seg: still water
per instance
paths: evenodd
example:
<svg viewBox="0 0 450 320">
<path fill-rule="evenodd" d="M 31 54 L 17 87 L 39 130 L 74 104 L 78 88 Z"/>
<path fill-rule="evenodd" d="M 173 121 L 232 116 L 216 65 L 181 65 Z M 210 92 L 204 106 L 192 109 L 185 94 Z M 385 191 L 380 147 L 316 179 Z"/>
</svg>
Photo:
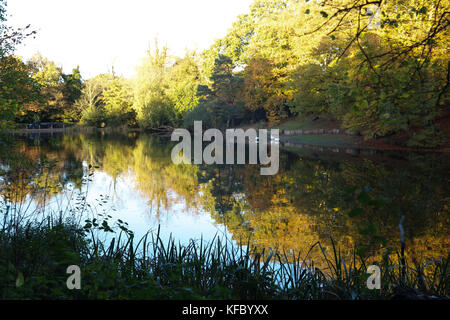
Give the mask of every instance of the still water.
<svg viewBox="0 0 450 320">
<path fill-rule="evenodd" d="M 17 139 L 15 146 L 1 156 L 0 173 L 0 190 L 2 199 L 29 206 L 29 211 L 37 212 L 44 207 L 56 211 L 65 210 L 65 202 L 72 201 L 71 208 L 87 204 L 90 213 L 109 215 L 113 221 L 120 219 L 126 222 L 138 238 L 150 231 L 155 231 L 160 227 L 162 238 L 167 239 L 171 234 L 178 242 L 185 243 L 190 239 L 211 240 L 215 235 L 226 236 L 238 245 L 254 244 L 263 249 L 304 254 L 319 240 L 326 252 L 331 252 L 331 238 L 341 250 L 341 255 L 350 257 L 355 247 L 360 254 L 370 258 L 387 249 L 394 253 L 400 249 L 399 221 L 405 216 L 404 224 L 407 253 L 414 259 L 446 257 L 449 251 L 450 201 L 450 157 L 446 154 L 433 153 L 334 151 L 321 149 L 282 147 L 280 154 L 280 172 L 273 176 L 261 176 L 258 165 L 174 165 L 170 156 L 173 143 L 168 139 L 140 133 L 114 134 L 95 133 L 44 137 L 23 137 Z"/>
</svg>

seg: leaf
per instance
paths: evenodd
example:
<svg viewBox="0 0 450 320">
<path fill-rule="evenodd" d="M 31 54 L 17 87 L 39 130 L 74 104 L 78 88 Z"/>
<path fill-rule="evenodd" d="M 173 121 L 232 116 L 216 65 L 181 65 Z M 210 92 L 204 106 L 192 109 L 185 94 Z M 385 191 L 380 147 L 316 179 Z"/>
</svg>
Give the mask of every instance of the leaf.
<svg viewBox="0 0 450 320">
<path fill-rule="evenodd" d="M 20 287 L 23 286 L 24 282 L 24 277 L 22 273 L 22 271 L 21 273 L 19 270 L 18 275 L 16 279 L 16 287 Z"/>
</svg>

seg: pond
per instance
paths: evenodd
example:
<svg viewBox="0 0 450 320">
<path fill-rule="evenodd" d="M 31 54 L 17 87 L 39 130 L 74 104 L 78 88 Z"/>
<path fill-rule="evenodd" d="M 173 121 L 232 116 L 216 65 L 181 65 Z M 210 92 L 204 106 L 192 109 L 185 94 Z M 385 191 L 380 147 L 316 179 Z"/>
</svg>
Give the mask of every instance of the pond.
<svg viewBox="0 0 450 320">
<path fill-rule="evenodd" d="M 81 197 L 88 206 L 90 213 L 110 215 L 112 221 L 125 221 L 138 238 L 159 228 L 163 240 L 171 236 L 181 243 L 186 243 L 191 239 L 211 240 L 216 236 L 225 236 L 236 244 L 245 246 L 250 243 L 269 251 L 306 254 L 315 243 L 320 242 L 325 251 L 331 254 L 333 242 L 344 257 L 350 257 L 355 248 L 359 254 L 369 258 L 387 249 L 394 253 L 400 250 L 399 220 L 404 216 L 405 241 L 408 254 L 413 259 L 446 257 L 449 251 L 450 201 L 450 158 L 447 154 L 431 153 L 361 151 L 285 146 L 281 146 L 279 174 L 262 177 L 259 165 L 175 165 L 171 159 L 172 142 L 168 139 L 142 133 L 113 134 L 97 133 L 51 136 L 27 136 L 16 138 L 15 146 L 1 156 L 0 177 L 0 191 L 4 201 L 22 203 L 30 211 L 39 212 L 39 208 L 51 208 L 55 213 L 65 206 L 65 201 L 73 201 L 70 208 L 76 208 Z"/>
</svg>

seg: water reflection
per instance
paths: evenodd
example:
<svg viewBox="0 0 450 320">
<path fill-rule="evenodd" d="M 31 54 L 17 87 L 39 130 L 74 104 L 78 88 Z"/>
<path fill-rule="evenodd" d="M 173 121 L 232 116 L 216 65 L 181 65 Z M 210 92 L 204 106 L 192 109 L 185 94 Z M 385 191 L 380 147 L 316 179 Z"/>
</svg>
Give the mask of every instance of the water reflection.
<svg viewBox="0 0 450 320">
<path fill-rule="evenodd" d="M 302 151 L 285 151 L 281 153 L 279 175 L 261 177 L 259 167 L 250 165 L 220 166 L 174 165 L 170 157 L 170 142 L 150 135 L 133 133 L 126 135 L 107 135 L 99 134 L 66 135 L 49 139 L 19 139 L 14 150 L 3 151 L 0 169 L 0 188 L 2 197 L 16 203 L 25 202 L 31 195 L 39 207 L 72 190 L 85 192 L 90 203 L 101 203 L 102 210 L 128 222 L 138 236 L 160 224 L 167 233 L 171 232 L 181 241 L 202 236 L 210 240 L 218 231 L 230 236 L 237 242 L 246 245 L 249 238 L 261 248 L 306 254 L 313 244 L 320 240 L 327 253 L 331 254 L 331 237 L 340 248 L 343 256 L 349 257 L 356 246 L 360 254 L 369 257 L 387 248 L 399 250 L 399 222 L 402 215 L 406 217 L 405 224 L 408 254 L 415 259 L 447 256 L 449 247 L 450 160 L 448 156 L 440 154 L 399 153 L 359 156 Z M 83 190 L 83 181 L 89 172 L 87 164 L 96 168 L 90 179 L 89 190 Z"/>
</svg>

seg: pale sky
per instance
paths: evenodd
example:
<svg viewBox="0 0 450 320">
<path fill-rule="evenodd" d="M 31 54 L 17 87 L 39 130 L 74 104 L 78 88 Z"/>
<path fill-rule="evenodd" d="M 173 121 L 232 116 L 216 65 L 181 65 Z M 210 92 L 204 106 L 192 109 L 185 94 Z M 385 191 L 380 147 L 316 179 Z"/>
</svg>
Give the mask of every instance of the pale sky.
<svg viewBox="0 0 450 320">
<path fill-rule="evenodd" d="M 36 39 L 27 39 L 15 53 L 27 59 L 37 52 L 63 66 L 65 72 L 70 72 L 73 67 L 80 65 L 82 76 L 86 79 L 101 73 L 108 72 L 113 64 L 116 73 L 129 77 L 144 56 L 149 47 L 153 45 L 155 36 L 159 39 L 160 45 L 165 44 L 169 47 L 171 54 L 184 55 L 185 49 L 204 49 L 210 46 L 214 40 L 223 37 L 239 14 L 247 13 L 252 0 L 84 0 L 8 0 L 7 11 L 9 15 L 8 24 L 19 27 L 29 24 L 38 32 Z"/>
</svg>

